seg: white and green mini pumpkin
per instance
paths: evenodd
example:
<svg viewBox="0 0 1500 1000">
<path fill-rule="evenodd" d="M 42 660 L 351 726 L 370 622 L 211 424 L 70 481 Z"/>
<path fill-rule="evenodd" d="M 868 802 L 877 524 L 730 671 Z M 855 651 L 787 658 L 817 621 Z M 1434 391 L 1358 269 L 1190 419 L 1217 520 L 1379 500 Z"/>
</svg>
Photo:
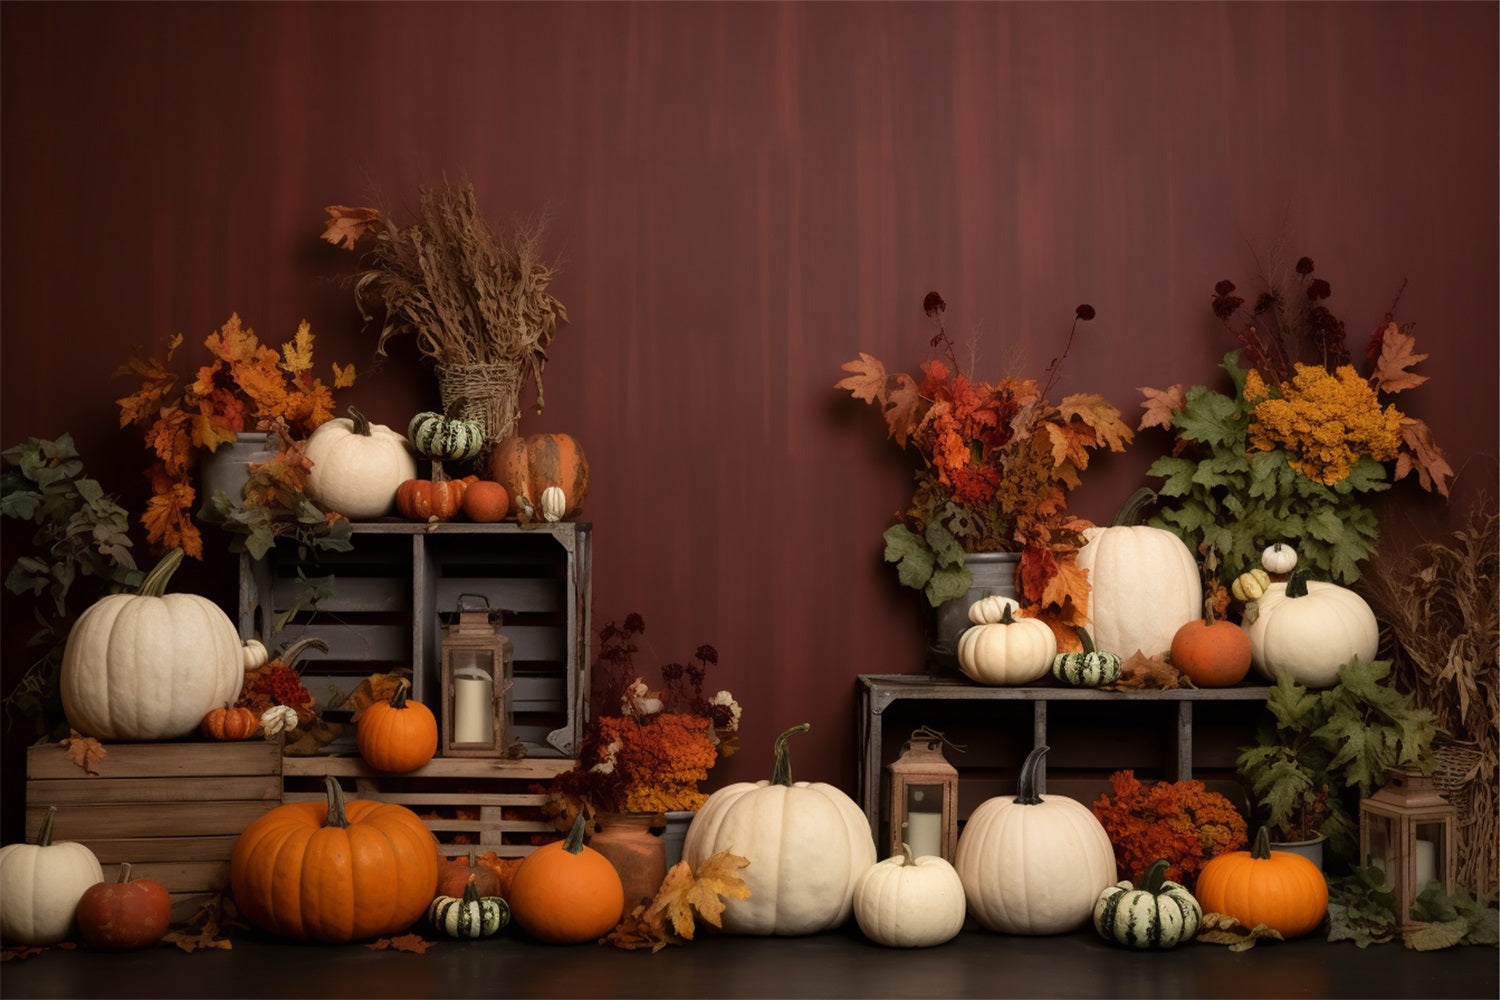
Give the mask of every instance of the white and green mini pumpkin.
<svg viewBox="0 0 1500 1000">
<path fill-rule="evenodd" d="M 1155 862 L 1143 877 L 1138 888 L 1128 880 L 1119 882 L 1102 890 L 1093 909 L 1093 923 L 1099 934 L 1107 940 L 1136 949 L 1169 949 L 1194 938 L 1202 920 L 1202 911 L 1198 902 L 1183 885 L 1163 879 L 1169 862 L 1162 859 Z"/>
<path fill-rule="evenodd" d="M 1082 652 L 1061 653 L 1054 657 L 1051 674 L 1062 683 L 1077 687 L 1097 687 L 1114 683 L 1119 680 L 1122 670 L 1122 658 L 1116 653 L 1096 649 L 1087 630 L 1081 627 L 1074 628 L 1083 645 Z"/>
<path fill-rule="evenodd" d="M 465 461 L 476 457 L 483 448 L 485 436 L 483 426 L 479 421 L 446 416 L 442 413 L 429 411 L 416 414 L 409 423 L 407 436 L 415 450 L 422 455 L 438 461 Z"/>
<path fill-rule="evenodd" d="M 439 895 L 428 905 L 427 918 L 435 929 L 452 939 L 477 939 L 495 935 L 510 922 L 510 908 L 505 899 L 497 896 L 480 897 L 475 881 L 466 882 L 463 897 Z"/>
<path fill-rule="evenodd" d="M 960 634 L 957 651 L 960 669 L 970 679 L 982 684 L 997 686 L 1009 686 L 1030 684 L 1046 675 L 1057 652 L 1055 638 L 1050 627 L 1042 620 L 1020 616 L 1018 602 L 1008 597 L 986 596 L 974 602 L 969 611 L 969 619 L 976 623 Z"/>
</svg>

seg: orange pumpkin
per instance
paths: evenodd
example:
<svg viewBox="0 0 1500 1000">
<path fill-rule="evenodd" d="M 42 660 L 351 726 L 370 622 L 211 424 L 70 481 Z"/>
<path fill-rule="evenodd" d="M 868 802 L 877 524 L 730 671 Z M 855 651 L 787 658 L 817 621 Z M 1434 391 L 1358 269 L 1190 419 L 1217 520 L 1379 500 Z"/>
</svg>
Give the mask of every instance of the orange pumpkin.
<svg viewBox="0 0 1500 1000">
<path fill-rule="evenodd" d="M 524 858 L 511 883 L 509 900 L 516 923 L 530 935 L 544 942 L 565 944 L 582 943 L 599 938 L 619 923 L 624 911 L 624 888 L 617 870 L 605 856 L 584 843 L 587 823 L 581 809 L 566 839 L 541 846 Z"/>
<path fill-rule="evenodd" d="M 1207 618 L 1187 622 L 1174 634 L 1170 649 L 1171 663 L 1199 687 L 1227 687 L 1243 681 L 1251 667 L 1252 653 L 1249 637 L 1240 626 L 1230 621 Z"/>
<path fill-rule="evenodd" d="M 236 741 L 248 739 L 255 733 L 259 726 L 259 716 L 247 707 L 226 707 L 216 708 L 207 713 L 201 722 L 199 728 L 201 735 L 208 739 L 218 741 Z"/>
<path fill-rule="evenodd" d="M 1288 852 L 1270 850 L 1267 829 L 1261 827 L 1250 850 L 1218 855 L 1207 862 L 1199 874 L 1195 894 L 1205 913 L 1216 912 L 1232 916 L 1248 929 L 1264 923 L 1287 938 L 1303 936 L 1318 928 L 1326 914 L 1328 901 L 1327 883 L 1318 866 L 1303 856 Z"/>
<path fill-rule="evenodd" d="M 287 802 L 256 819 L 240 834 L 231 857 L 230 881 L 234 899 L 241 913 L 257 926 L 274 935 L 297 940 L 342 943 L 401 932 L 422 917 L 435 895 L 438 861 L 433 835 L 413 811 L 399 804 L 361 800 L 346 801 L 335 778 L 325 777 L 327 802 Z"/>
<path fill-rule="evenodd" d="M 480 523 L 495 523 L 503 520 L 509 515 L 510 495 L 503 484 L 491 480 L 475 480 L 466 487 L 461 505 L 464 515 L 472 521 Z"/>
<path fill-rule="evenodd" d="M 109 949 L 134 949 L 148 947 L 159 942 L 169 929 L 171 901 L 166 885 L 156 879 L 130 879 L 132 865 L 127 861 L 121 865 L 116 883 L 100 882 L 86 890 L 78 902 L 75 916 L 80 936 L 87 947 Z"/>
<path fill-rule="evenodd" d="M 440 521 L 450 520 L 459 512 L 467 486 L 464 480 L 437 479 L 433 480 L 410 479 L 403 482 L 398 486 L 396 494 L 396 507 L 401 516 L 409 520 L 428 521 L 434 518 Z"/>
<path fill-rule="evenodd" d="M 584 451 L 574 438 L 564 432 L 509 437 L 496 447 L 491 457 L 491 478 L 502 484 L 508 491 L 514 511 L 520 517 L 540 519 L 542 510 L 542 494 L 549 487 L 559 488 L 565 496 L 561 518 L 571 517 L 580 510 L 587 493 L 589 478 L 589 467 Z"/>
<path fill-rule="evenodd" d="M 466 857 L 443 859 L 439 862 L 439 876 L 435 896 L 463 897 L 467 883 L 474 881 L 479 897 L 502 896 L 499 876 L 494 869 L 478 863 L 475 851 L 471 849 Z"/>
<path fill-rule="evenodd" d="M 356 743 L 361 756 L 370 766 L 378 770 L 392 772 L 408 772 L 426 765 L 436 754 L 438 739 L 438 726 L 433 712 L 420 702 L 406 698 L 407 685 L 403 681 L 388 701 L 373 703 L 361 713 L 356 729 Z"/>
</svg>

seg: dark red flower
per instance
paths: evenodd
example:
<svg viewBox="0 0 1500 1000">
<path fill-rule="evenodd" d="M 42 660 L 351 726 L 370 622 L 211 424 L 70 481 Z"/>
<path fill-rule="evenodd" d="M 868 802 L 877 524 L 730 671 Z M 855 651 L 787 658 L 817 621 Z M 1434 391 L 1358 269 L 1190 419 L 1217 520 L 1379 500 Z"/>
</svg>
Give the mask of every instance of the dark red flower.
<svg viewBox="0 0 1500 1000">
<path fill-rule="evenodd" d="M 1096 315 L 1094 308 L 1090 305 L 1085 303 L 1076 307 L 1075 314 L 1078 319 L 1084 321 L 1091 321 Z"/>
<path fill-rule="evenodd" d="M 1306 294 L 1309 301 L 1317 301 L 1331 297 L 1331 286 L 1325 279 L 1316 279 L 1308 284 Z"/>
<path fill-rule="evenodd" d="M 1314 262 L 1307 256 L 1299 258 L 1295 266 L 1296 273 L 1304 277 L 1312 273 L 1314 269 Z"/>
<path fill-rule="evenodd" d="M 943 299 L 940 294 L 935 291 L 931 291 L 924 297 L 923 304 L 923 309 L 925 314 L 929 316 L 933 316 L 946 310 L 946 303 Z"/>
<path fill-rule="evenodd" d="M 1229 296 L 1236 288 L 1235 283 L 1226 279 L 1218 282 L 1215 286 L 1214 291 L 1217 296 Z"/>
</svg>

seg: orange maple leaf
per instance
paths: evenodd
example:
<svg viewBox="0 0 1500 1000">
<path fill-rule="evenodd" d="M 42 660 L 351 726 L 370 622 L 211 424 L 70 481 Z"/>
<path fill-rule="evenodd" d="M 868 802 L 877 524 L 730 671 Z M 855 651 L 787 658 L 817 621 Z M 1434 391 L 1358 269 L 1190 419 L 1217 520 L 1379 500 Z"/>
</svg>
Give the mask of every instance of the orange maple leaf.
<svg viewBox="0 0 1500 1000">
<path fill-rule="evenodd" d="M 356 248 L 358 240 L 381 220 L 378 209 L 335 205 L 324 208 L 330 218 L 326 221 L 322 238 L 336 246 L 341 246 L 352 251 Z"/>
<path fill-rule="evenodd" d="M 1397 457 L 1394 479 L 1400 480 L 1413 471 L 1417 473 L 1421 487 L 1430 492 L 1436 492 L 1445 497 L 1449 495 L 1448 485 L 1454 475 L 1454 471 L 1447 461 L 1443 452 L 1432 439 L 1430 428 L 1420 419 L 1403 416 L 1401 423 L 1403 447 Z"/>
<path fill-rule="evenodd" d="M 415 933 L 407 934 L 379 939 L 366 945 L 369 950 L 392 950 L 408 952 L 418 954 L 423 954 L 434 944 Z"/>
<path fill-rule="evenodd" d="M 1090 588 L 1087 571 L 1078 566 L 1073 559 L 1054 560 L 1055 571 L 1042 590 L 1040 604 L 1063 607 L 1070 601 L 1076 617 L 1081 621 L 1086 621 L 1089 604 Z"/>
<path fill-rule="evenodd" d="M 1168 430 L 1173 430 L 1173 420 L 1176 414 L 1185 408 L 1185 390 L 1181 384 L 1175 384 L 1164 391 L 1148 387 L 1138 387 L 1145 397 L 1141 405 L 1144 412 L 1138 425 L 1137 430 L 1143 430 L 1157 425 Z"/>
<path fill-rule="evenodd" d="M 190 483 L 173 481 L 166 490 L 158 492 L 149 499 L 141 520 L 147 530 L 149 543 L 168 549 L 180 545 L 188 556 L 202 559 L 202 535 L 189 516 L 195 493 Z"/>
<path fill-rule="evenodd" d="M 90 775 L 98 775 L 100 771 L 100 764 L 107 753 L 106 749 L 96 738 L 84 736 L 77 731 L 70 729 L 69 737 L 60 742 L 68 758 Z"/>
<path fill-rule="evenodd" d="M 909 438 L 926 418 L 924 414 L 924 404 L 917 383 L 907 374 L 897 374 L 888 393 L 889 402 L 884 413 L 888 426 L 889 436 L 893 437 L 899 446 L 905 448 Z"/>
<path fill-rule="evenodd" d="M 1111 451 L 1120 452 L 1133 440 L 1133 432 L 1124 421 L 1120 412 L 1101 395 L 1093 393 L 1081 393 L 1064 396 L 1058 408 L 1065 421 L 1079 420 L 1093 430 L 1096 436 L 1095 443 L 1105 444 Z"/>
<path fill-rule="evenodd" d="M 313 337 L 309 321 L 302 319 L 292 341 L 282 344 L 282 369 L 291 374 L 295 374 L 312 369 Z"/>
<path fill-rule="evenodd" d="M 1427 381 L 1428 377 L 1408 370 L 1427 358 L 1428 354 L 1414 352 L 1415 337 L 1392 322 L 1384 330 L 1381 342 L 1381 352 L 1375 366 L 1376 390 L 1385 392 L 1394 393 L 1420 385 Z"/>
<path fill-rule="evenodd" d="M 1136 650 L 1122 662 L 1121 677 L 1111 687 L 1118 689 L 1171 689 L 1191 687 L 1191 682 L 1161 656 L 1148 657 L 1141 650 Z"/>
<path fill-rule="evenodd" d="M 883 406 L 886 402 L 888 375 L 882 362 L 866 353 L 860 352 L 859 358 L 842 364 L 840 369 L 853 373 L 835 383 L 835 388 L 848 390 L 856 399 Z"/>
</svg>

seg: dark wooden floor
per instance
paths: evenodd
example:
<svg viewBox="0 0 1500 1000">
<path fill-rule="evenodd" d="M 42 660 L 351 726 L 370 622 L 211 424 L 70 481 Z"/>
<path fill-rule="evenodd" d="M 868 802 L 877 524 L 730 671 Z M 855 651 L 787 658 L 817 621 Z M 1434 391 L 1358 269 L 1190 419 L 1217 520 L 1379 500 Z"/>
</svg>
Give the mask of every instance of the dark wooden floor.
<svg viewBox="0 0 1500 1000">
<path fill-rule="evenodd" d="M 232 950 L 184 953 L 172 946 L 121 954 L 54 950 L 0 966 L 0 992 L 5 998 L 182 997 L 609 997 L 630 998 L 725 997 L 976 998 L 980 997 L 1319 998 L 1495 998 L 1500 995 L 1500 966 L 1495 948 L 1469 947 L 1420 954 L 1394 944 L 1361 949 L 1316 938 L 1261 945 L 1239 954 L 1217 945 L 1191 944 L 1166 953 L 1137 953 L 1110 946 L 1089 931 L 1045 939 L 1003 936 L 972 929 L 939 948 L 899 952 L 870 944 L 853 929 L 803 938 L 712 937 L 655 954 L 591 945 L 543 946 L 512 937 L 465 943 L 441 942 L 422 955 L 371 950 L 362 945 L 324 946 L 280 944 L 252 934 L 236 935 Z"/>
</svg>

